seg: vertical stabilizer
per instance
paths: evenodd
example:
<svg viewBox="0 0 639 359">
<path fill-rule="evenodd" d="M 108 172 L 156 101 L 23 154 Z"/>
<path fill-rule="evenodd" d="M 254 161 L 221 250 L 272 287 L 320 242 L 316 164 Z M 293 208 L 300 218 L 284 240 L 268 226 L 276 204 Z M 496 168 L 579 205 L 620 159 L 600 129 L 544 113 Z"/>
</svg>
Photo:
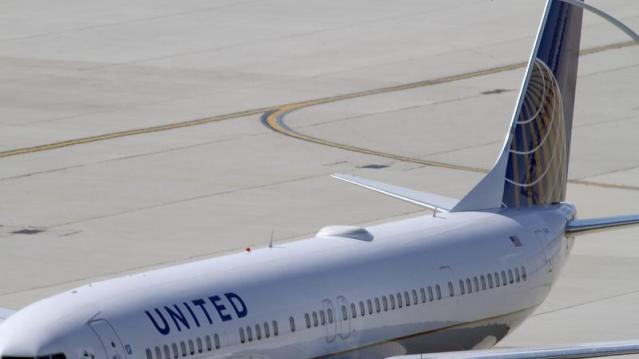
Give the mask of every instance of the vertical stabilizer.
<svg viewBox="0 0 639 359">
<path fill-rule="evenodd" d="M 453 211 L 483 210 L 504 207 L 525 207 L 547 205 L 565 200 L 569 156 L 582 18 L 582 9 L 557 0 L 548 0 L 519 96 L 509 131 L 500 156 L 492 169 L 467 196 L 459 202 Z"/>
</svg>

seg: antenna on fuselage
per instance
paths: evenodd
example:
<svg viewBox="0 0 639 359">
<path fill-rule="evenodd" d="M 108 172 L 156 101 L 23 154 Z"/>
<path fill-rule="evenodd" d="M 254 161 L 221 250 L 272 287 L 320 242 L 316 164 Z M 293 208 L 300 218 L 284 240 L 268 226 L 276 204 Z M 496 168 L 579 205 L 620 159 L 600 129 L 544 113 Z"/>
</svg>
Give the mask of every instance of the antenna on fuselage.
<svg viewBox="0 0 639 359">
<path fill-rule="evenodd" d="M 268 244 L 268 248 L 273 248 L 274 231 L 273 229 L 271 232 L 270 238 Z"/>
</svg>

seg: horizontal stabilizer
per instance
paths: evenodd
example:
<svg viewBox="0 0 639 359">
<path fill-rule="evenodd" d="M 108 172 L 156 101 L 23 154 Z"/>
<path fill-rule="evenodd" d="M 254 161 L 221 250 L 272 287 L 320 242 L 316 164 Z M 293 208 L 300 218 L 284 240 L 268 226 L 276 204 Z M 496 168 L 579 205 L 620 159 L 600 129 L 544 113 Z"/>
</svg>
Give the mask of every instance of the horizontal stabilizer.
<svg viewBox="0 0 639 359">
<path fill-rule="evenodd" d="M 386 359 L 468 359 L 472 358 L 477 359 L 537 359 L 588 358 L 592 358 L 616 355 L 626 355 L 639 353 L 639 341 L 624 341 L 622 342 L 610 342 L 588 343 L 569 346 L 532 348 L 504 349 L 471 350 L 465 351 L 425 354 L 392 356 Z"/>
<path fill-rule="evenodd" d="M 427 208 L 445 211 L 450 211 L 458 202 L 458 200 L 451 198 L 425 192 L 418 191 L 402 187 L 344 174 L 333 174 L 332 177 L 352 184 L 372 190 L 377 192 Z"/>
<path fill-rule="evenodd" d="M 14 310 L 4 309 L 6 308 L 0 308 L 0 323 L 5 320 L 15 312 Z"/>
<path fill-rule="evenodd" d="M 638 213 L 633 215 L 627 215 L 619 216 L 584 219 L 576 219 L 567 223 L 566 229 L 566 233 L 569 234 L 585 233 L 594 231 L 603 230 L 619 227 L 639 224 L 639 217 Z"/>
</svg>

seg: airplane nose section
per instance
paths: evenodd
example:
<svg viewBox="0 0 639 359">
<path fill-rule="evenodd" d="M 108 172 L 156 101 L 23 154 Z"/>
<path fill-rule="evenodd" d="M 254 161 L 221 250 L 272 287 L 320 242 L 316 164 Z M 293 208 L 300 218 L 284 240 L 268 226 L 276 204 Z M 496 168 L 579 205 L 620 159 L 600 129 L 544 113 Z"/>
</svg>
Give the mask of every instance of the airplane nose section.
<svg viewBox="0 0 639 359">
<path fill-rule="evenodd" d="M 11 327 L 10 323 L 2 322 L 0 325 L 0 358 L 10 357 L 23 356 L 24 353 L 19 353 L 11 348 L 17 346 L 11 344 L 14 342 L 12 333 L 10 332 Z"/>
<path fill-rule="evenodd" d="M 0 359 L 4 359 L 13 357 L 28 358 L 35 358 L 40 355 L 54 354 L 59 342 L 60 336 L 57 329 L 60 326 L 58 316 L 52 314 L 54 309 L 49 306 L 36 303 L 17 311 L 0 324 Z"/>
</svg>

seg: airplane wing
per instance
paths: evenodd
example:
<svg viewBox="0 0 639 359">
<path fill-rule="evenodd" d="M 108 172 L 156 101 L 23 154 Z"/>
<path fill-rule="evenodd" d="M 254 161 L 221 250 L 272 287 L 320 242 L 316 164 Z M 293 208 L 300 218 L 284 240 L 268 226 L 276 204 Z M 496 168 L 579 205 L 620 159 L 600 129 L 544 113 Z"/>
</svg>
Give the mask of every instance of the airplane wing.
<svg viewBox="0 0 639 359">
<path fill-rule="evenodd" d="M 485 359 L 553 359 L 595 358 L 598 357 L 639 354 L 639 341 L 617 341 L 613 342 L 585 343 L 568 346 L 552 347 L 526 348 L 475 350 L 452 352 L 425 354 L 392 356 L 386 359 L 468 359 L 472 358 Z"/>
<path fill-rule="evenodd" d="M 458 203 L 457 199 L 442 196 L 426 192 L 422 192 L 398 186 L 345 174 L 333 174 L 331 177 L 371 190 L 424 207 L 445 211 L 449 211 Z"/>
<path fill-rule="evenodd" d="M 639 215 L 636 214 L 632 215 L 627 215 L 610 217 L 583 219 L 576 219 L 567 223 L 566 229 L 566 233 L 573 235 L 581 233 L 589 233 L 594 231 L 611 229 L 612 228 L 617 228 L 632 225 L 639 225 Z"/>
<path fill-rule="evenodd" d="M 16 312 L 13 310 L 2 308 L 0 308 L 0 323 L 7 319 L 10 316 L 14 313 Z"/>
</svg>

